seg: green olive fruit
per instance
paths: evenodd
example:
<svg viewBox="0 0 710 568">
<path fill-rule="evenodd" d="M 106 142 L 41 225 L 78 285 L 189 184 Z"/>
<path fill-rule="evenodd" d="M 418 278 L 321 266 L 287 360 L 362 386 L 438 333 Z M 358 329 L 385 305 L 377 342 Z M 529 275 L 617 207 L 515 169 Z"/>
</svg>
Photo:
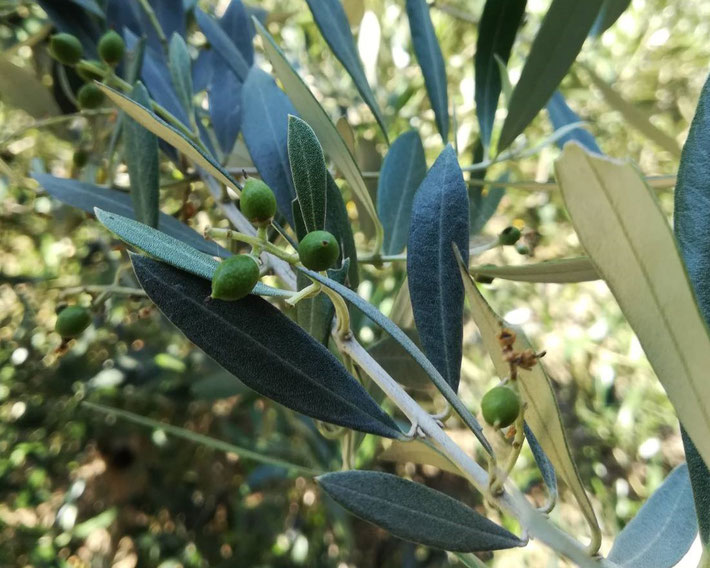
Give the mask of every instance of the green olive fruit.
<svg viewBox="0 0 710 568">
<path fill-rule="evenodd" d="M 84 149 L 77 149 L 73 155 L 72 159 L 73 163 L 76 168 L 82 168 L 88 163 L 89 157 L 89 152 Z"/>
<path fill-rule="evenodd" d="M 503 428 L 509 426 L 514 423 L 520 412 L 521 404 L 519 395 L 513 390 L 506 386 L 497 386 L 488 391 L 484 396 L 481 402 L 481 408 L 484 419 L 490 425 Z"/>
<path fill-rule="evenodd" d="M 211 298 L 230 301 L 242 299 L 251 292 L 258 281 L 260 276 L 259 266 L 255 259 L 248 255 L 236 255 L 228 258 L 221 262 L 215 271 L 212 280 L 212 287 Z"/>
<path fill-rule="evenodd" d="M 112 66 L 118 64 L 124 56 L 125 48 L 125 43 L 123 39 L 118 33 L 113 30 L 110 30 L 103 35 L 99 40 L 97 49 L 100 57 L 103 61 Z"/>
<path fill-rule="evenodd" d="M 529 255 L 532 253 L 531 252 L 530 248 L 526 245 L 522 243 L 519 243 L 515 245 L 515 247 L 517 252 L 522 255 Z"/>
<path fill-rule="evenodd" d="M 97 109 L 104 101 L 105 96 L 99 87 L 98 87 L 92 83 L 87 83 L 81 87 L 77 93 L 77 99 L 80 109 Z"/>
<path fill-rule="evenodd" d="M 78 64 L 75 69 L 77 73 L 84 81 L 89 82 L 96 80 L 103 80 L 105 74 L 108 70 L 106 64 L 98 60 L 86 60 L 88 61 L 83 61 Z M 99 68 L 101 72 L 98 71 Z"/>
<path fill-rule="evenodd" d="M 50 53 L 54 59 L 65 65 L 74 65 L 81 59 L 83 52 L 83 48 L 81 43 L 77 37 L 71 34 L 65 33 L 60 33 L 51 36 L 49 46 Z"/>
<path fill-rule="evenodd" d="M 521 235 L 520 230 L 513 226 L 508 226 L 499 234 L 498 238 L 499 244 L 504 245 L 513 245 L 520 239 Z"/>
<path fill-rule="evenodd" d="M 69 339 L 77 337 L 90 325 L 92 319 L 89 310 L 80 306 L 75 305 L 64 308 L 58 315 L 55 326 L 55 331 L 61 335 L 65 339 Z"/>
<path fill-rule="evenodd" d="M 257 225 L 263 225 L 269 223 L 276 211 L 276 201 L 274 193 L 268 185 L 262 181 L 254 178 L 249 178 L 245 183 L 242 190 L 240 200 L 240 206 L 242 213 L 246 216 L 248 220 Z"/>
<path fill-rule="evenodd" d="M 331 267 L 336 261 L 340 252 L 339 246 L 335 238 L 331 233 L 321 230 L 309 232 L 302 240 L 299 245 L 298 252 L 300 260 L 305 267 L 317 271 L 321 271 Z"/>
</svg>

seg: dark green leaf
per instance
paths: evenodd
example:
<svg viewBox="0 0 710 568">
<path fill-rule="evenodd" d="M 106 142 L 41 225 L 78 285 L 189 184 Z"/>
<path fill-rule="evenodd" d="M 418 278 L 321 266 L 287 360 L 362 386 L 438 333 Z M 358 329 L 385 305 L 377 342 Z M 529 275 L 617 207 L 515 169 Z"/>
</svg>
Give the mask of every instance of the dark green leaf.
<svg viewBox="0 0 710 568">
<path fill-rule="evenodd" d="M 191 60 L 187 46 L 183 38 L 179 34 L 175 33 L 170 40 L 169 51 L 169 68 L 174 88 L 188 116 L 193 115 L 193 103 L 192 105 L 193 91 L 191 64 Z"/>
<path fill-rule="evenodd" d="M 242 54 L 237 48 L 216 20 L 198 8 L 195 8 L 194 12 L 198 25 L 213 48 L 241 81 L 245 81 L 250 67 L 247 63 Z"/>
<path fill-rule="evenodd" d="M 616 538 L 608 559 L 625 568 L 666 568 L 676 565 L 689 549 L 697 534 L 697 525 L 692 493 L 686 464 L 682 464 L 675 469 L 643 506 L 632 520 Z"/>
<path fill-rule="evenodd" d="M 105 15 L 103 11 L 97 3 L 96 0 L 70 0 L 74 3 L 102 19 L 104 19 Z"/>
<path fill-rule="evenodd" d="M 156 136 L 130 117 L 125 123 L 125 147 L 124 151 L 131 184 L 131 197 L 133 201 L 136 217 L 139 221 L 152 227 L 156 227 L 158 223 L 159 205 L 159 168 L 158 141 Z M 131 98 L 144 107 L 150 107 L 150 98 L 144 86 L 138 81 L 131 94 Z"/>
<path fill-rule="evenodd" d="M 307 0 L 309 7 L 322 34 L 334 54 L 343 65 L 353 80 L 359 93 L 374 115 L 386 139 L 387 131 L 382 113 L 367 80 L 354 43 L 346 13 L 340 0 Z"/>
<path fill-rule="evenodd" d="M 210 282 L 148 258 L 133 254 L 132 262 L 140 284 L 165 316 L 172 322 L 194 343 L 223 367 L 255 391 L 287 407 L 314 418 L 362 431 L 392 438 L 401 437 L 398 427 L 332 354 L 273 306 L 257 296 L 250 295 L 236 302 L 204 301 L 211 294 Z"/>
<path fill-rule="evenodd" d="M 498 186 L 490 187 L 484 193 L 484 188 L 480 186 L 473 187 L 470 192 L 470 225 L 469 230 L 471 235 L 477 235 L 484 227 L 487 222 L 495 213 L 502 198 L 505 194 L 505 187 L 497 185 Z M 505 173 L 497 181 L 507 181 L 509 175 Z"/>
<path fill-rule="evenodd" d="M 576 58 L 598 14 L 602 0 L 587 0 L 580 2 L 565 0 L 553 0 L 533 43 L 519 80 L 514 89 L 508 108 L 508 114 L 504 123 L 498 144 L 498 152 L 507 148 L 535 117 L 541 108 L 546 104 Z"/>
<path fill-rule="evenodd" d="M 357 516 L 387 530 L 399 538 L 450 551 L 467 552 L 497 550 L 523 546 L 525 542 L 468 507 L 445 494 L 423 485 L 381 472 L 354 470 L 350 471 L 327 473 L 317 478 L 318 483 L 337 502 Z"/>
<path fill-rule="evenodd" d="M 449 126 L 448 100 L 445 62 L 434 29 L 426 0 L 406 0 L 406 6 L 414 49 L 415 53 L 423 74 L 427 91 L 435 116 L 438 129 L 445 144 L 448 140 Z"/>
<path fill-rule="evenodd" d="M 306 122 L 291 114 L 288 119 L 288 154 L 293 182 L 303 218 L 308 232 L 324 229 L 326 216 L 326 200 L 327 170 L 322 148 L 313 130 Z"/>
<path fill-rule="evenodd" d="M 604 1 L 599 14 L 590 33 L 596 36 L 600 35 L 614 24 L 631 3 L 631 0 L 604 0 Z"/>
<path fill-rule="evenodd" d="M 347 285 L 352 288 L 357 288 L 359 281 L 359 275 L 357 257 L 357 253 L 351 224 L 343 198 L 340 189 L 331 175 L 328 173 L 327 177 L 326 222 L 326 229 L 335 236 L 340 245 L 341 253 L 342 256 L 341 261 L 349 260 L 349 268 Z"/>
<path fill-rule="evenodd" d="M 558 490 L 556 473 L 553 465 L 527 423 L 525 421 L 524 426 L 525 435 L 534 458 L 548 491 L 548 504 L 547 511 L 551 510 L 557 500 L 558 494 Z"/>
<path fill-rule="evenodd" d="M 480 424 L 461 401 L 451 387 L 444 379 L 434 365 L 424 355 L 411 339 L 398 327 L 374 306 L 361 298 L 356 292 L 318 273 L 296 265 L 297 269 L 341 295 L 344 299 L 362 312 L 385 331 L 403 347 L 429 376 L 434 384 L 467 426 L 476 436 L 488 453 L 492 454 L 492 448 L 484 435 Z"/>
<path fill-rule="evenodd" d="M 675 195 L 675 233 L 701 313 L 706 322 L 710 322 L 710 142 L 710 77 L 704 85 L 685 145 L 682 152 Z M 710 546 L 710 472 L 694 445 L 683 429 L 681 428 L 695 500 L 702 540 L 706 546 Z"/>
<path fill-rule="evenodd" d="M 96 208 L 123 216 L 131 219 L 135 218 L 130 196 L 126 193 L 70 179 L 64 179 L 45 174 L 35 174 L 34 177 L 50 195 L 69 205 L 83 210 L 93 215 Z M 160 212 L 158 224 L 159 230 L 207 254 L 222 257 L 231 256 L 229 252 L 215 242 L 205 240 L 200 234 L 171 216 Z"/>
<path fill-rule="evenodd" d="M 492 131 L 502 85 L 498 64 L 494 56 L 498 55 L 503 63 L 507 63 L 516 35 L 524 15 L 527 0 L 487 0 L 478 27 L 479 32 L 475 57 L 475 89 L 476 111 L 480 127 L 480 134 L 486 149 L 490 144 Z"/>
<path fill-rule="evenodd" d="M 407 262 L 408 283 L 415 321 L 425 353 L 455 392 L 459 384 L 462 353 L 462 338 L 464 290 L 452 246 L 454 242 L 461 251 L 464 258 L 468 258 L 469 232 L 469 208 L 467 188 L 453 148 L 450 144 L 441 153 L 421 184 L 415 196 L 408 243 Z"/>
<path fill-rule="evenodd" d="M 210 281 L 219 263 L 213 257 L 203 253 L 184 243 L 160 231 L 132 219 L 96 208 L 95 212 L 98 220 L 106 227 L 124 241 L 155 258 Z M 270 287 L 258 282 L 252 293 L 257 295 L 286 297 L 290 296 L 290 292 Z"/>
<path fill-rule="evenodd" d="M 377 192 L 377 211 L 385 231 L 383 250 L 384 255 L 393 255 L 401 253 L 406 246 L 409 230 L 414 195 L 426 174 L 426 160 L 421 139 L 417 131 L 411 130 L 399 136 L 390 147 L 381 168 Z"/>
<path fill-rule="evenodd" d="M 559 91 L 555 91 L 547 105 L 548 113 L 553 126 L 556 131 L 570 124 L 577 123 L 581 121 L 580 117 L 568 106 L 563 96 Z M 556 145 L 561 148 L 569 141 L 575 141 L 591 151 L 601 154 L 603 154 L 596 142 L 593 135 L 587 130 L 580 127 L 557 139 Z"/>
<path fill-rule="evenodd" d="M 288 128 L 288 116 L 297 112 L 286 95 L 269 75 L 257 67 L 251 67 L 242 91 L 242 133 L 251 157 L 264 182 L 268 184 L 275 193 L 279 211 L 293 225 L 291 203 L 295 196 L 289 163 L 287 144 Z"/>
</svg>

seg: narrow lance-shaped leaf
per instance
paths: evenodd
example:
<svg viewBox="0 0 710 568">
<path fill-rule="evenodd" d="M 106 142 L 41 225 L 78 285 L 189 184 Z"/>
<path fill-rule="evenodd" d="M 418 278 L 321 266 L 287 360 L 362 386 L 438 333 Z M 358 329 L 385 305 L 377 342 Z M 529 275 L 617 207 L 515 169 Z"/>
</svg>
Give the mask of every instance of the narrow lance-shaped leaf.
<svg viewBox="0 0 710 568">
<path fill-rule="evenodd" d="M 125 126 L 125 147 L 124 152 L 131 185 L 131 195 L 137 219 L 150 226 L 156 227 L 158 223 L 159 205 L 159 166 L 158 141 L 154 134 L 132 119 L 128 119 Z M 144 86 L 138 81 L 131 94 L 132 98 L 139 104 L 146 106 L 150 105 L 150 98 Z"/>
<path fill-rule="evenodd" d="M 631 0 L 604 0 L 604 1 L 599 14 L 590 33 L 593 35 L 598 36 L 612 26 L 629 6 L 631 4 Z"/>
<path fill-rule="evenodd" d="M 95 213 L 99 221 L 107 228 L 124 241 L 154 258 L 207 280 L 211 280 L 219 263 L 212 256 L 203 253 L 169 235 L 132 219 L 96 208 Z M 258 282 L 251 293 L 258 295 L 281 297 L 290 297 L 290 292 L 271 287 Z"/>
<path fill-rule="evenodd" d="M 244 57 L 234 44 L 229 37 L 216 20 L 198 8 L 194 12 L 198 25 L 213 48 L 230 68 L 240 80 L 244 81 L 249 71 L 249 66 Z"/>
<path fill-rule="evenodd" d="M 567 0 L 554 0 L 550 7 L 534 40 L 519 80 L 514 89 L 508 108 L 508 114 L 503 126 L 498 144 L 498 152 L 505 150 L 535 117 L 541 108 L 546 104 L 577 56 L 597 16 L 602 0 L 587 0 L 579 2 L 571 2 Z"/>
<path fill-rule="evenodd" d="M 447 85 L 445 62 L 434 29 L 426 0 L 406 0 L 406 7 L 415 54 L 423 73 L 427 92 L 435 115 L 437 127 L 445 144 L 448 140 L 449 128 L 449 119 Z"/>
<path fill-rule="evenodd" d="M 419 187 L 415 196 L 408 244 L 407 263 L 408 281 L 415 321 L 425 353 L 455 392 L 459 384 L 462 353 L 463 315 L 464 291 L 452 249 L 453 242 L 468 259 L 469 227 L 468 198 L 466 185 L 453 148 L 449 144 L 442 152 Z"/>
<path fill-rule="evenodd" d="M 137 122 L 173 146 L 184 154 L 197 165 L 203 168 L 210 174 L 229 187 L 239 193 L 241 187 L 222 166 L 211 156 L 207 154 L 197 147 L 195 143 L 156 115 L 146 106 L 139 104 L 115 90 L 103 84 L 98 84 L 102 91 L 122 110 Z"/>
<path fill-rule="evenodd" d="M 35 174 L 34 177 L 50 195 L 63 202 L 93 215 L 96 207 L 134 220 L 135 216 L 130 196 L 126 193 L 70 179 L 64 179 L 45 174 Z M 170 215 L 160 213 L 158 220 L 158 229 L 163 232 L 187 244 L 204 253 L 211 255 L 223 257 L 231 256 L 229 252 L 215 242 L 205 240 L 200 234 Z"/>
<path fill-rule="evenodd" d="M 179 34 L 175 33 L 170 40 L 169 51 L 169 68 L 174 88 L 188 116 L 192 115 L 194 111 L 192 102 L 193 92 L 191 64 L 191 60 L 187 46 L 183 38 Z"/>
<path fill-rule="evenodd" d="M 525 542 L 468 507 L 445 494 L 420 484 L 409 481 L 388 473 L 354 470 L 342 472 L 327 473 L 317 478 L 318 484 L 335 500 L 357 516 L 387 530 L 397 537 L 414 542 L 450 551 L 467 552 L 497 550 L 523 546 Z"/>
<path fill-rule="evenodd" d="M 210 84 L 208 91 L 210 118 L 215 135 L 223 154 L 230 155 L 240 131 L 243 117 L 242 84 L 236 76 L 230 70 L 226 68 L 224 63 L 220 62 L 216 64 L 217 70 Z"/>
<path fill-rule="evenodd" d="M 551 121 L 555 130 L 558 130 L 570 124 L 577 123 L 581 121 L 580 117 L 568 106 L 563 96 L 559 91 L 555 92 L 547 104 L 547 110 Z M 558 145 L 561 149 L 568 141 L 576 141 L 591 151 L 601 154 L 603 154 L 592 134 L 584 128 L 577 128 L 556 140 Z"/>
<path fill-rule="evenodd" d="M 632 164 L 615 161 L 589 154 L 578 145 L 568 144 L 555 164 L 556 174 L 565 203 L 580 240 L 599 273 L 605 280 L 639 339 L 652 366 L 676 410 L 678 417 L 706 463 L 710 462 L 710 384 L 706 372 L 710 367 L 710 338 L 707 327 L 700 313 L 684 266 L 667 220 L 652 191 Z"/>
<path fill-rule="evenodd" d="M 686 555 L 696 536 L 698 528 L 687 466 L 683 464 L 676 468 L 646 502 L 636 515 L 617 537 L 609 554 L 608 559 L 625 568 L 665 568 L 674 566 Z"/>
<path fill-rule="evenodd" d="M 394 141 L 385 157 L 379 176 L 377 194 L 377 210 L 385 231 L 383 251 L 384 255 L 394 255 L 403 252 L 407 242 L 415 192 L 426 175 L 426 160 L 421 139 L 417 131 L 412 130 L 402 134 Z"/>
<path fill-rule="evenodd" d="M 295 196 L 288 155 L 288 116 L 297 113 L 287 95 L 276 84 L 272 77 L 257 67 L 251 67 L 242 90 L 242 133 L 250 155 L 264 182 L 272 188 L 276 196 L 279 212 L 287 218 L 292 226 L 294 221 L 291 210 L 291 203 Z"/>
<path fill-rule="evenodd" d="M 379 250 L 382 240 L 383 231 L 367 187 L 356 163 L 345 142 L 328 116 L 300 77 L 289 63 L 269 33 L 259 21 L 253 18 L 255 26 L 263 41 L 265 51 L 276 73 L 301 117 L 312 127 L 325 150 L 342 174 L 354 194 L 361 203 L 375 224 L 377 242 L 375 247 Z"/>
<path fill-rule="evenodd" d="M 492 448 L 485 436 L 479 423 L 458 397 L 455 392 L 432 363 L 406 334 L 374 306 L 360 297 L 356 292 L 316 272 L 297 266 L 296 268 L 310 277 L 338 293 L 348 302 L 354 306 L 384 330 L 391 337 L 401 345 L 427 374 L 440 392 L 466 425 L 474 434 L 488 453 L 492 454 Z"/>
<path fill-rule="evenodd" d="M 558 497 L 558 490 L 556 473 L 553 465 L 549 458 L 545 453 L 540 443 L 529 426 L 525 421 L 524 426 L 525 436 L 534 458 L 548 491 L 548 502 L 544 509 L 547 513 L 553 509 Z"/>
<path fill-rule="evenodd" d="M 211 293 L 210 282 L 148 258 L 132 255 L 132 262 L 140 284 L 160 310 L 188 338 L 228 371 L 257 392 L 287 407 L 314 418 L 353 429 L 392 438 L 402 437 L 397 426 L 331 353 L 272 305 L 257 296 L 250 295 L 236 302 L 204 301 Z"/>
<path fill-rule="evenodd" d="M 544 261 L 539 263 L 510 266 L 483 265 L 472 267 L 469 272 L 476 276 L 482 276 L 514 281 L 552 283 L 566 283 L 592 281 L 600 278 L 591 260 L 587 257 L 574 258 Z"/>
<path fill-rule="evenodd" d="M 326 202 L 327 170 L 323 151 L 314 131 L 306 122 L 291 114 L 288 119 L 288 154 L 293 182 L 303 218 L 308 232 L 323 229 L 325 225 L 326 211 Z"/>
<path fill-rule="evenodd" d="M 492 130 L 502 84 L 498 63 L 495 58 L 496 54 L 504 65 L 508 61 L 516 35 L 524 15 L 527 0 L 487 0 L 478 27 L 479 32 L 475 57 L 475 91 L 476 109 L 482 141 L 486 148 L 490 145 Z"/>
<path fill-rule="evenodd" d="M 248 12 L 241 0 L 231 0 L 219 23 L 221 27 L 242 55 L 247 65 L 250 66 L 253 64 L 254 56 L 253 39 L 255 31 Z"/>
<path fill-rule="evenodd" d="M 590 546 L 594 553 L 600 544 L 600 533 L 595 514 L 580 478 L 567 440 L 560 413 L 551 383 L 541 363 L 537 363 L 530 371 L 525 371 L 518 383 L 523 400 L 528 404 L 525 417 L 528 425 L 535 435 L 545 453 L 554 465 L 557 473 L 565 482 L 575 497 L 585 518 L 591 529 L 594 538 Z M 513 329 L 517 335 L 513 346 L 516 351 L 522 351 L 533 348 L 522 331 L 506 322 L 492 310 L 468 274 L 467 267 L 456 250 L 459 263 L 459 268 L 471 309 L 474 320 L 479 329 L 484 346 L 492 360 L 497 374 L 502 378 L 509 374 L 509 365 L 504 359 L 498 340 L 498 335 L 503 327 Z"/>
<path fill-rule="evenodd" d="M 484 187 L 478 186 L 471 189 L 469 193 L 470 203 L 470 224 L 469 231 L 472 236 L 478 235 L 490 219 L 495 213 L 501 200 L 505 194 L 505 186 L 488 187 L 487 191 L 484 194 Z M 509 176 L 506 173 L 497 180 L 503 182 L 507 181 Z M 474 254 L 471 250 L 469 254 Z"/>
<path fill-rule="evenodd" d="M 710 139 L 710 78 L 704 85 L 682 154 L 675 193 L 675 204 L 674 225 L 675 233 L 701 313 L 706 323 L 710 324 L 710 236 L 708 229 L 710 216 L 710 162 L 708 158 Z M 681 432 L 694 494 L 702 542 L 706 547 L 710 547 L 710 471 L 682 426 Z"/>
<path fill-rule="evenodd" d="M 333 53 L 343 65 L 353 80 L 359 93 L 374 115 L 386 139 L 387 139 L 387 130 L 382 113 L 368 82 L 351 33 L 347 15 L 340 0 L 307 0 L 315 21 Z"/>
</svg>

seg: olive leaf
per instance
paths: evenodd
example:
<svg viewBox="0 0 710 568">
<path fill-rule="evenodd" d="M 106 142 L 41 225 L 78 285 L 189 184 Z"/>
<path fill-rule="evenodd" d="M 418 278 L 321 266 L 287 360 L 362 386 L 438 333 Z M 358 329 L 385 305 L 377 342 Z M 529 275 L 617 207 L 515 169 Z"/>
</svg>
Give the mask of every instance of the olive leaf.
<svg viewBox="0 0 710 568">
<path fill-rule="evenodd" d="M 581 480 L 569 446 L 554 392 L 549 378 L 539 361 L 518 383 L 522 397 L 528 405 L 525 416 L 528 425 L 535 435 L 545 453 L 572 492 L 593 534 L 598 535 L 599 531 L 597 519 Z M 458 250 L 455 250 L 459 266 L 460 273 L 466 292 L 474 321 L 478 327 L 485 348 L 492 360 L 497 373 L 501 379 L 509 374 L 509 365 L 504 359 L 498 340 L 498 335 L 503 327 L 513 329 L 517 335 L 513 346 L 516 351 L 522 351 L 533 348 L 522 331 L 506 322 L 492 310 L 472 280 Z"/>
<path fill-rule="evenodd" d="M 477 42 L 475 57 L 475 91 L 476 111 L 480 127 L 480 134 L 484 147 L 489 148 L 494 121 L 502 85 L 502 79 L 496 55 L 503 66 L 508 61 L 517 32 L 524 16 L 527 0 L 487 0 L 485 4 L 478 28 L 479 32 Z"/>
<path fill-rule="evenodd" d="M 182 36 L 176 33 L 174 33 L 170 40 L 169 49 L 169 68 L 174 88 L 188 116 L 193 113 L 193 88 L 191 70 L 191 60 L 187 46 Z M 143 101 L 143 106 L 149 107 L 149 101 Z"/>
<path fill-rule="evenodd" d="M 125 123 L 125 156 L 131 184 L 131 197 L 133 202 L 136 218 L 140 221 L 152 227 L 156 227 L 158 223 L 159 207 L 159 166 L 158 141 L 154 134 L 130 117 Z M 150 106 L 150 98 L 147 91 L 139 81 L 132 90 L 131 97 L 136 103 L 145 106 Z"/>
<path fill-rule="evenodd" d="M 390 438 L 400 438 L 401 433 L 393 421 L 329 351 L 273 306 L 258 296 L 250 295 L 235 302 L 205 301 L 211 294 L 210 283 L 203 279 L 146 257 L 132 254 L 131 259 L 140 284 L 159 309 L 183 334 L 228 371 L 258 393 L 296 411 L 319 420 Z"/>
<path fill-rule="evenodd" d="M 306 122 L 295 116 L 289 114 L 288 121 L 288 156 L 294 186 L 307 232 L 324 229 L 326 217 L 326 202 L 327 170 L 322 148 L 313 130 Z"/>
<path fill-rule="evenodd" d="M 564 97 L 559 91 L 555 91 L 551 98 L 547 104 L 547 110 L 554 129 L 558 130 L 570 124 L 578 123 L 582 120 L 568 105 Z M 561 137 L 556 142 L 558 147 L 563 148 L 566 143 L 570 141 L 576 141 L 591 151 L 601 154 L 603 153 L 597 144 L 593 135 L 587 130 L 581 127 L 575 129 Z"/>
<path fill-rule="evenodd" d="M 458 268 L 451 246 L 454 242 L 468 259 L 469 229 L 468 192 L 453 146 L 447 145 L 424 178 L 415 195 L 408 243 L 407 268 L 409 289 L 416 325 L 425 353 L 455 392 L 459 387 L 462 352 L 464 288 L 458 273 Z"/>
<path fill-rule="evenodd" d="M 446 70 L 445 64 L 439 43 L 432 23 L 428 3 L 424 0 L 406 0 L 406 7 L 414 51 L 423 74 L 426 88 L 435 115 L 437 127 L 444 143 L 448 141 L 449 127 L 449 115 Z"/>
<path fill-rule="evenodd" d="M 313 15 L 315 21 L 324 38 L 335 56 L 343 65 L 353 80 L 359 93 L 372 112 L 382 132 L 387 140 L 387 129 L 382 113 L 368 82 L 353 39 L 346 12 L 340 0 L 306 0 Z"/>
<path fill-rule="evenodd" d="M 197 7 L 194 11 L 195 17 L 200 28 L 212 47 L 221 57 L 224 61 L 241 81 L 245 81 L 250 67 L 243 55 L 237 48 L 224 30 L 215 19 L 204 12 Z"/>
<path fill-rule="evenodd" d="M 599 14 L 590 33 L 593 35 L 598 36 L 612 26 L 629 6 L 631 4 L 631 0 L 604 0 L 604 1 Z"/>
<path fill-rule="evenodd" d="M 301 300 L 296 307 L 297 323 L 313 337 L 321 343 L 327 346 L 331 330 L 331 325 L 335 312 L 333 304 L 325 294 L 320 294 L 314 298 Z M 327 271 L 328 277 L 342 284 L 346 281 L 349 269 L 350 260 L 346 259 L 342 266 L 337 269 L 331 269 Z M 297 276 L 299 291 L 311 283 L 310 279 L 300 272 Z"/>
<path fill-rule="evenodd" d="M 388 255 L 400 254 L 406 246 L 410 224 L 414 195 L 426 174 L 426 160 L 421 139 L 417 131 L 411 130 L 400 135 L 391 145 L 380 170 L 377 192 L 377 211 L 384 228 L 384 237 L 383 254 Z"/>
<path fill-rule="evenodd" d="M 93 215 L 96 208 L 132 219 L 136 218 L 129 194 L 119 191 L 74 180 L 55 177 L 48 174 L 33 174 L 34 179 L 53 197 L 67 204 Z M 207 241 L 200 234 L 170 215 L 160 213 L 158 219 L 158 230 L 206 254 L 222 257 L 229 257 L 231 253 L 213 241 Z"/>
<path fill-rule="evenodd" d="M 636 515 L 617 537 L 607 559 L 625 568 L 664 568 L 675 566 L 687 552 L 695 539 L 698 529 L 692 492 L 686 464 L 682 464 L 674 470 L 644 504 Z"/>
<path fill-rule="evenodd" d="M 562 259 L 545 261 L 538 263 L 509 266 L 484 265 L 471 267 L 469 271 L 472 275 L 515 281 L 528 282 L 560 283 L 583 282 L 601 279 L 589 257 L 578 257 L 576 258 Z"/>
<path fill-rule="evenodd" d="M 525 421 L 524 426 L 525 436 L 548 492 L 548 504 L 543 508 L 548 512 L 553 508 L 557 500 L 558 492 L 557 478 L 554 466 L 529 426 Z"/>
<path fill-rule="evenodd" d="M 571 2 L 567 0 L 553 0 L 549 9 L 534 40 L 519 79 L 513 91 L 508 107 L 508 113 L 504 122 L 498 143 L 498 152 L 505 150 L 536 116 L 538 112 L 548 101 L 576 58 L 599 12 L 603 0 L 586 0 L 582 2 Z"/>
<path fill-rule="evenodd" d="M 213 257 L 203 253 L 184 243 L 162 232 L 137 221 L 120 215 L 95 208 L 96 217 L 104 226 L 124 241 L 149 255 L 170 265 L 206 279 L 211 280 L 219 263 Z M 251 293 L 264 296 L 286 297 L 291 296 L 290 292 L 271 287 L 258 282 Z"/>
<path fill-rule="evenodd" d="M 337 502 L 357 516 L 387 530 L 399 538 L 450 551 L 467 552 L 498 550 L 524 546 L 525 542 L 468 507 L 448 496 L 427 486 L 409 481 L 388 473 L 355 470 L 351 471 L 327 473 L 316 478 L 320 486 Z"/>
</svg>

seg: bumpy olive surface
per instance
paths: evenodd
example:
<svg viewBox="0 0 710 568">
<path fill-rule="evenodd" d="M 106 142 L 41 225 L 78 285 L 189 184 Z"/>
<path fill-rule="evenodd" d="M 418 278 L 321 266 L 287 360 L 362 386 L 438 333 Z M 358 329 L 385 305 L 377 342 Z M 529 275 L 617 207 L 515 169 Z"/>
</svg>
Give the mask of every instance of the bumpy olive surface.
<svg viewBox="0 0 710 568">
<path fill-rule="evenodd" d="M 298 251 L 300 260 L 306 268 L 317 271 L 325 270 L 333 266 L 339 255 L 339 246 L 334 236 L 330 232 L 319 230 L 308 233 L 300 242 Z"/>
<path fill-rule="evenodd" d="M 80 108 L 85 109 L 96 109 L 104 102 L 104 94 L 96 85 L 88 83 L 82 86 L 77 93 L 77 98 Z"/>
<path fill-rule="evenodd" d="M 498 237 L 500 245 L 513 245 L 520 239 L 521 235 L 520 230 L 513 226 L 509 226 L 502 231 L 501 232 Z"/>
<path fill-rule="evenodd" d="M 121 36 L 113 30 L 110 30 L 103 35 L 100 39 L 97 47 L 99 55 L 103 61 L 111 65 L 114 65 L 120 62 L 123 57 L 125 50 L 125 43 Z"/>
<path fill-rule="evenodd" d="M 269 186 L 261 180 L 250 178 L 244 183 L 240 199 L 240 207 L 242 212 L 251 223 L 260 224 L 265 223 L 271 220 L 276 211 L 276 200 L 273 192 Z"/>
<path fill-rule="evenodd" d="M 520 411 L 520 399 L 518 394 L 510 388 L 505 386 L 497 386 L 488 391 L 484 396 L 481 402 L 481 408 L 483 416 L 487 423 L 493 426 L 504 427 L 510 426 L 514 422 L 518 416 Z"/>
<path fill-rule="evenodd" d="M 251 292 L 259 279 L 259 267 L 255 259 L 247 255 L 236 255 L 228 258 L 221 262 L 214 273 L 212 281 L 212 290 L 211 297 L 217 299 L 230 301 L 242 299 Z"/>
<path fill-rule="evenodd" d="M 70 34 L 64 33 L 61 33 L 51 36 L 49 48 L 51 55 L 59 62 L 66 65 L 74 65 L 81 59 L 83 52 L 82 46 L 78 38 Z"/>
<path fill-rule="evenodd" d="M 55 326 L 55 331 L 60 334 L 63 338 L 68 339 L 77 337 L 91 324 L 91 315 L 88 310 L 80 306 L 69 306 L 62 310 L 58 315 Z"/>
</svg>

